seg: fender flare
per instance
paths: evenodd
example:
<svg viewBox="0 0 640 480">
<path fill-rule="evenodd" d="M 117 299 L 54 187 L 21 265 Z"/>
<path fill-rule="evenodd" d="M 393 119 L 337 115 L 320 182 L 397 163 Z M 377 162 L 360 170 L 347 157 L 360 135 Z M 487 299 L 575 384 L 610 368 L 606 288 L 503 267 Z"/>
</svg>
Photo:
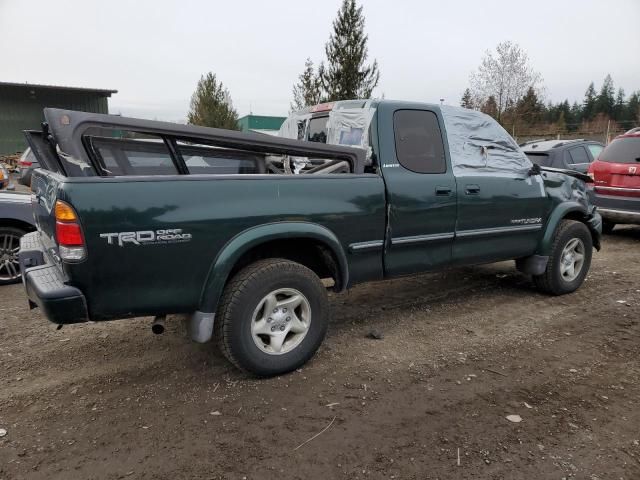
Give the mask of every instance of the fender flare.
<svg viewBox="0 0 640 480">
<path fill-rule="evenodd" d="M 335 234 L 327 228 L 317 224 L 308 222 L 278 222 L 256 226 L 241 232 L 232 238 L 221 250 L 213 261 L 202 289 L 200 300 L 200 312 L 206 312 L 215 313 L 219 301 L 230 274 L 236 263 L 246 252 L 255 247 L 267 242 L 280 239 L 311 239 L 319 241 L 328 247 L 336 258 L 341 278 L 341 285 L 343 290 L 349 284 L 347 259 L 343 248 Z"/>
<path fill-rule="evenodd" d="M 557 206 L 550 215 L 542 238 L 539 243 L 538 253 L 542 255 L 550 255 L 553 242 L 553 237 L 559 223 L 570 214 L 574 212 L 578 212 L 586 218 L 588 217 L 588 211 L 585 206 L 577 202 L 566 202 Z"/>
</svg>

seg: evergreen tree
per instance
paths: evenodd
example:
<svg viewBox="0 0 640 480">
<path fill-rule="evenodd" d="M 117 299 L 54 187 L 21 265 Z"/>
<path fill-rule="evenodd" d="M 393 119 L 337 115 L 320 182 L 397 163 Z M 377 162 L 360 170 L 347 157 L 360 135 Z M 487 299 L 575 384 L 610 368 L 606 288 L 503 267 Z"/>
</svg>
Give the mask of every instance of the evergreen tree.
<svg viewBox="0 0 640 480">
<path fill-rule="evenodd" d="M 471 92 L 469 88 L 466 88 L 462 96 L 460 106 L 464 108 L 473 109 L 474 107 L 474 103 L 473 101 Z"/>
<path fill-rule="evenodd" d="M 635 122 L 636 124 L 640 124 L 640 90 L 631 94 L 627 103 L 625 110 L 624 120 L 630 122 Z"/>
<path fill-rule="evenodd" d="M 578 128 L 578 126 L 582 121 L 582 115 L 583 115 L 581 106 L 576 102 L 575 101 L 571 107 L 571 119 L 573 126 L 569 126 L 569 130 L 574 130 Z"/>
<path fill-rule="evenodd" d="M 299 82 L 293 86 L 293 101 L 290 107 L 292 111 L 297 111 L 309 106 L 315 105 L 321 102 L 321 98 L 320 81 L 318 77 L 315 73 L 313 63 L 311 59 L 307 58 L 304 71 L 299 77 Z"/>
<path fill-rule="evenodd" d="M 615 92 L 613 82 L 611 77 L 608 73 L 604 81 L 595 103 L 595 113 L 602 113 L 612 118 L 615 102 L 615 97 L 614 99 Z"/>
<path fill-rule="evenodd" d="M 325 48 L 327 60 L 327 65 L 321 64 L 320 80 L 322 85 L 325 101 L 332 101 L 359 98 L 369 98 L 379 81 L 379 73 L 377 61 L 369 65 L 364 64 L 368 55 L 367 42 L 368 38 L 364 31 L 365 18 L 362 12 L 362 7 L 357 7 L 355 0 L 344 0 L 333 25 L 333 31 Z"/>
<path fill-rule="evenodd" d="M 584 120 L 589 120 L 593 118 L 596 113 L 595 109 L 596 103 L 596 93 L 593 82 L 591 82 L 588 87 L 585 93 L 585 98 L 583 102 L 582 116 Z"/>
<path fill-rule="evenodd" d="M 238 116 L 233 106 L 228 92 L 221 82 L 217 81 L 215 74 L 209 72 L 205 75 L 201 76 L 195 91 L 191 97 L 190 108 L 188 115 L 188 123 L 197 125 L 235 130 L 239 130 L 238 120 Z"/>
<path fill-rule="evenodd" d="M 480 111 L 484 113 L 496 119 L 497 119 L 498 115 L 498 105 L 494 96 L 489 96 L 486 102 L 482 106 Z"/>
<path fill-rule="evenodd" d="M 571 107 L 567 98 L 565 101 L 560 104 L 558 108 L 562 115 L 563 115 L 565 120 L 567 124 L 569 123 L 573 123 L 574 121 L 572 116 Z"/>
<path fill-rule="evenodd" d="M 623 88 L 619 88 L 617 94 L 613 111 L 613 118 L 616 120 L 622 120 L 624 116 L 625 104 L 625 94 Z"/>
<path fill-rule="evenodd" d="M 529 87 L 526 93 L 516 104 L 516 114 L 519 120 L 529 125 L 537 124 L 542 120 L 543 106 L 538 97 L 533 87 Z"/>
</svg>

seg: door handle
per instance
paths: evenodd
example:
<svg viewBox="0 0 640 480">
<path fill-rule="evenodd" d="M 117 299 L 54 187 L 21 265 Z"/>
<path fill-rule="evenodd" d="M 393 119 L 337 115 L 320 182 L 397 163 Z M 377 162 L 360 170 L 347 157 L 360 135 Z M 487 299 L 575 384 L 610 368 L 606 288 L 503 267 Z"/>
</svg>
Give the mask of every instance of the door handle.
<svg viewBox="0 0 640 480">
<path fill-rule="evenodd" d="M 437 196 L 448 196 L 450 195 L 452 191 L 451 187 L 443 186 L 437 186 L 435 190 Z"/>
<path fill-rule="evenodd" d="M 478 185 L 472 184 L 470 185 L 466 185 L 465 188 L 465 194 L 468 195 L 476 195 L 480 193 L 480 186 Z"/>
</svg>

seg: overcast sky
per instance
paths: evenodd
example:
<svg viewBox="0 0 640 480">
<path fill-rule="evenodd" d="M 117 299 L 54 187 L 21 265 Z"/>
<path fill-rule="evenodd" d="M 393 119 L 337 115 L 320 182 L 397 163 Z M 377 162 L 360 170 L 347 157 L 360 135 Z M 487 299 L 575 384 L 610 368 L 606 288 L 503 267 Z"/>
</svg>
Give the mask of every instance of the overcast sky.
<svg viewBox="0 0 640 480">
<path fill-rule="evenodd" d="M 7 81 L 118 89 L 110 102 L 111 113 L 184 122 L 191 95 L 202 72 L 213 71 L 229 90 L 238 114 L 286 115 L 291 97 L 291 88 L 309 55 L 316 63 L 323 59 L 325 44 L 341 0 L 201 1 L 190 0 L 108 1 L 70 0 L 0 0 L 0 81 Z M 528 52 L 532 65 L 543 75 L 547 100 L 581 100 L 588 83 L 593 80 L 598 89 L 607 73 L 612 75 L 616 88 L 623 87 L 627 93 L 640 88 L 640 0 L 587 0 L 485 1 L 367 0 L 363 3 L 371 57 L 378 60 L 382 76 L 375 96 L 384 94 L 386 98 L 435 102 L 444 97 L 446 103 L 458 104 L 471 72 L 476 69 L 484 52 L 504 40 L 516 41 Z"/>
</svg>

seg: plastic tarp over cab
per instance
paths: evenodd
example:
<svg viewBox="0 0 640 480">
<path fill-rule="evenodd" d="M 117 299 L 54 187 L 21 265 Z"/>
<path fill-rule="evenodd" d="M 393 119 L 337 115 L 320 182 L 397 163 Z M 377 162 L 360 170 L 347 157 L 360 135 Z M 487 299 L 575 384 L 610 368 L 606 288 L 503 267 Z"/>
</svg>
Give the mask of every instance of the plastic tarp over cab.
<svg viewBox="0 0 640 480">
<path fill-rule="evenodd" d="M 532 167 L 532 163 L 505 129 L 489 116 L 477 111 L 458 107 L 442 106 L 441 110 L 443 117 L 452 161 L 454 174 L 467 175 L 477 172 L 505 172 L 523 173 Z"/>
</svg>

